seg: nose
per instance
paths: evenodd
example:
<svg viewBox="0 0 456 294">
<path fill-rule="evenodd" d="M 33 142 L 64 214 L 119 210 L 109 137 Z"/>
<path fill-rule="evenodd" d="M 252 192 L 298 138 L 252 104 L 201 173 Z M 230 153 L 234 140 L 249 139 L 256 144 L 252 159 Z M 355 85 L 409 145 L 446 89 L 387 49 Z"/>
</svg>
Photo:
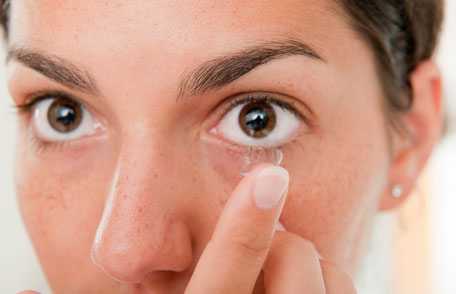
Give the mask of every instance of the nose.
<svg viewBox="0 0 456 294">
<path fill-rule="evenodd" d="M 158 271 L 171 271 L 178 272 L 186 270 L 192 262 L 192 253 L 191 236 L 179 209 L 179 198 L 183 195 L 176 195 L 176 188 L 169 185 L 176 185 L 176 179 L 166 179 L 165 166 L 169 171 L 169 161 L 152 146 L 146 147 L 143 142 L 132 148 L 122 148 L 111 187 L 92 247 L 92 261 L 112 278 L 125 283 L 138 283 L 144 280 L 146 276 Z M 162 171 L 158 170 L 163 167 Z"/>
</svg>

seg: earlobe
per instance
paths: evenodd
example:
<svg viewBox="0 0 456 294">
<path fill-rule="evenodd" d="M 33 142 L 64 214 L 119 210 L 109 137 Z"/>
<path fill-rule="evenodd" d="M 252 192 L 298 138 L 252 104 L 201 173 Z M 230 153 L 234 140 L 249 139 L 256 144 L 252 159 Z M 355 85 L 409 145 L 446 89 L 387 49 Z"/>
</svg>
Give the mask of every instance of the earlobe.
<svg viewBox="0 0 456 294">
<path fill-rule="evenodd" d="M 434 147 L 441 137 L 443 122 L 441 94 L 441 75 L 439 70 L 433 61 L 429 60 L 418 65 L 412 73 L 410 77 L 411 93 L 413 96 L 413 104 L 409 111 L 402 114 L 402 122 L 408 131 L 408 136 L 403 136 L 395 135 L 392 162 L 390 168 L 389 184 L 386 188 L 380 201 L 379 206 L 379 210 L 390 210 L 400 206 L 412 193 L 416 182 L 427 162 Z M 400 197 L 394 197 L 397 192 L 397 185 L 400 185 L 402 191 Z"/>
<path fill-rule="evenodd" d="M 379 210 L 383 211 L 395 209 L 403 204 L 413 192 L 415 184 L 421 169 L 417 167 L 416 156 L 412 151 L 406 151 L 397 157 L 395 161 L 391 167 L 390 178 L 391 179 L 389 184 L 386 188 L 380 201 Z"/>
<path fill-rule="evenodd" d="M 394 184 L 390 189 L 389 193 L 390 193 L 388 198 L 382 199 L 381 205 L 380 206 L 380 210 L 389 210 L 399 206 L 401 204 L 408 198 L 406 194 L 404 192 L 404 187 L 400 184 Z"/>
</svg>

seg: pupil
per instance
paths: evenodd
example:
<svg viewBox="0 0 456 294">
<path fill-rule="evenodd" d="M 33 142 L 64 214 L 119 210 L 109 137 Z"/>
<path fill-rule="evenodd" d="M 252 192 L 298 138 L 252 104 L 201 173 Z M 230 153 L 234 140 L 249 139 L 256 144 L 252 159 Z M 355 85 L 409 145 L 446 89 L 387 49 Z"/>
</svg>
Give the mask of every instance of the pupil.
<svg viewBox="0 0 456 294">
<path fill-rule="evenodd" d="M 48 120 L 52 128 L 57 131 L 63 133 L 68 133 L 76 129 L 80 125 L 82 118 L 82 112 L 81 107 L 78 103 L 71 101 L 67 99 L 56 99 L 51 105 L 48 112 Z"/>
<path fill-rule="evenodd" d="M 57 120 L 58 122 L 64 124 L 62 125 L 68 126 L 74 122 L 76 117 L 76 113 L 73 109 L 65 107 L 60 107 L 57 111 Z"/>
<path fill-rule="evenodd" d="M 247 127 L 255 131 L 260 131 L 267 126 L 269 120 L 268 115 L 266 112 L 259 108 L 253 108 L 255 109 L 251 109 L 249 113 L 247 113 L 246 118 L 246 123 Z"/>
<path fill-rule="evenodd" d="M 268 103 L 263 101 L 251 103 L 242 109 L 239 118 L 239 122 L 243 131 L 248 135 L 255 138 L 260 138 L 265 137 L 274 129 L 276 122 L 276 118 L 274 110 Z"/>
</svg>

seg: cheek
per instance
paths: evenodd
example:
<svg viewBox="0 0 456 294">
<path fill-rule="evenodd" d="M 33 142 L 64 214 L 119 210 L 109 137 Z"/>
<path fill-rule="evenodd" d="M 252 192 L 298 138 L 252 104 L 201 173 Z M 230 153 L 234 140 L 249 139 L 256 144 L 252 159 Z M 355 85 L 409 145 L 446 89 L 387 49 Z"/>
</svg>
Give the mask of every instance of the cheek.
<svg viewBox="0 0 456 294">
<path fill-rule="evenodd" d="M 302 149 L 297 149 L 284 158 L 284 166 L 290 171 L 291 177 L 289 196 L 282 217 L 282 221 L 288 230 L 314 242 L 323 256 L 348 268 L 352 266 L 360 238 L 364 235 L 376 210 L 379 197 L 382 192 L 387 181 L 388 164 L 383 142 L 367 142 L 346 136 L 344 140 L 353 140 L 332 144 L 323 141 L 315 142 L 313 138 L 305 145 L 301 145 Z"/>
<path fill-rule="evenodd" d="M 23 141 L 17 146 L 24 146 L 18 150 L 16 162 L 16 189 L 20 210 L 27 229 L 44 270 L 52 282 L 71 283 L 77 281 L 67 281 L 68 277 L 73 277 L 72 268 L 84 269 L 77 276 L 93 273 L 90 258 L 90 248 L 99 219 L 103 209 L 106 194 L 106 185 L 111 179 L 113 167 L 110 150 L 99 150 L 91 152 L 87 152 L 76 160 L 67 159 L 73 155 L 51 155 L 52 151 L 42 153 L 38 155 L 29 142 Z M 69 268 L 68 264 L 77 265 Z M 87 281 L 92 280 L 88 276 Z"/>
</svg>

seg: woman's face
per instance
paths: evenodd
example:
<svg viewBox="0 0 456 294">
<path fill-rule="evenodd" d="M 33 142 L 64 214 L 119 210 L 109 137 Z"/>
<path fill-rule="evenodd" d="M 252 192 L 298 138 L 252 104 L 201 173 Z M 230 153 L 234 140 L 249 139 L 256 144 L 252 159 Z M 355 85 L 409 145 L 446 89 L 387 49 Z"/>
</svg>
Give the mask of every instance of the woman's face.
<svg viewBox="0 0 456 294">
<path fill-rule="evenodd" d="M 21 114 L 17 159 L 17 190 L 22 215 L 53 291 L 69 293 L 127 293 L 132 281 L 160 293 L 182 293 L 207 242 L 225 202 L 239 179 L 240 146 L 260 145 L 268 149 L 279 146 L 284 156 L 282 165 L 291 173 L 289 196 L 280 220 L 287 230 L 312 241 L 322 256 L 352 273 L 382 196 L 389 185 L 391 158 L 388 136 L 389 129 L 382 106 L 384 99 L 377 76 L 372 52 L 350 27 L 339 9 L 330 0 L 234 1 L 47 1 L 12 0 L 12 19 L 10 36 L 9 87 L 15 103 L 21 105 L 36 97 L 43 98 Z M 92 253 L 103 258 L 91 261 Z"/>
</svg>

